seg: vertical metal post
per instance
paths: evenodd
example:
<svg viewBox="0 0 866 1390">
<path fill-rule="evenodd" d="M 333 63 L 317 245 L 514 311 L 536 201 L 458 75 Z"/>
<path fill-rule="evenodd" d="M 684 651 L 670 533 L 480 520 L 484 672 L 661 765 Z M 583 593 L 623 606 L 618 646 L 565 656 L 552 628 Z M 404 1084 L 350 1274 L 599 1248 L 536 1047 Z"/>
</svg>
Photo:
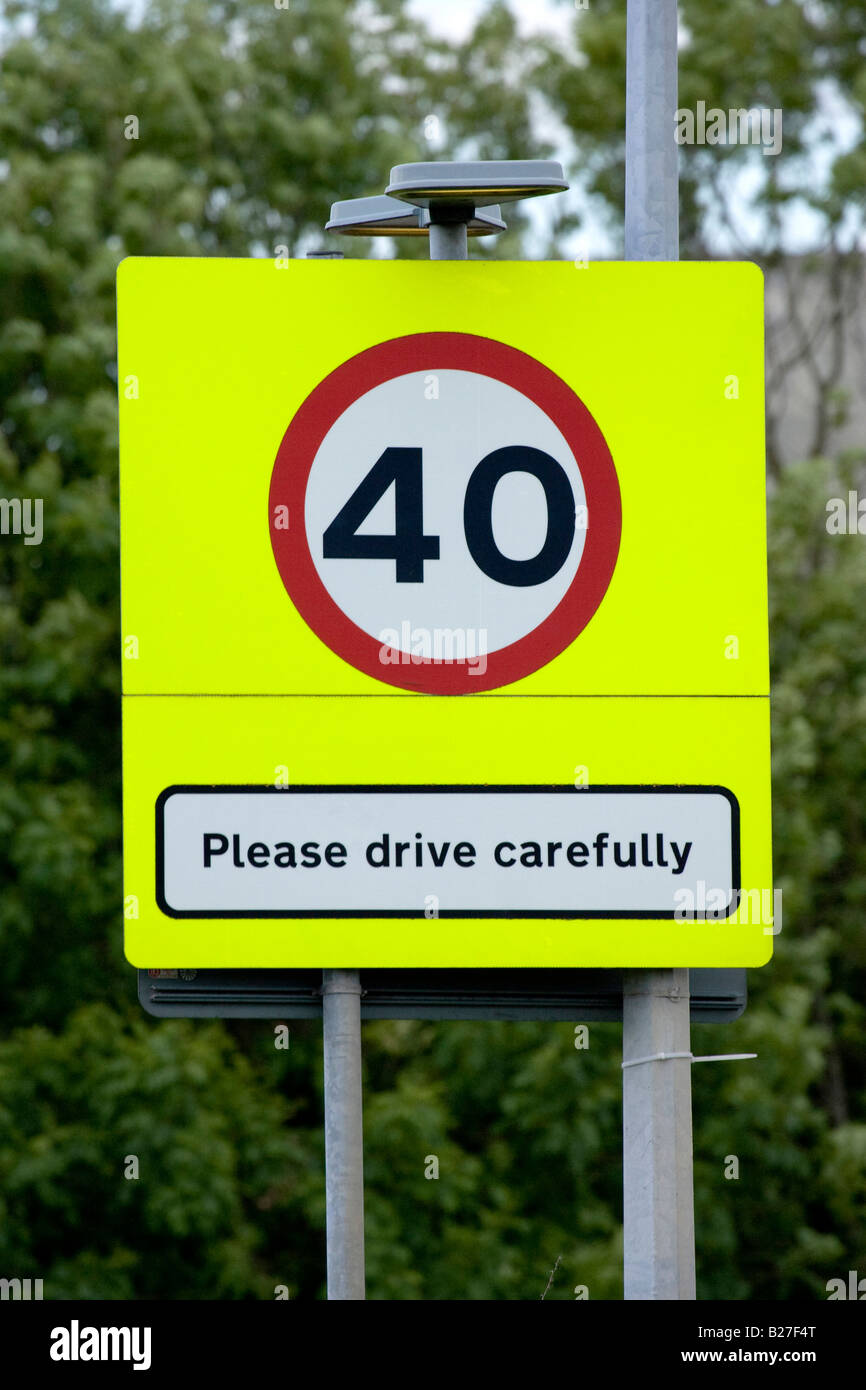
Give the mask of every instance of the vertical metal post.
<svg viewBox="0 0 866 1390">
<path fill-rule="evenodd" d="M 624 1294 L 625 1300 L 687 1300 L 696 1298 L 695 1274 L 691 1100 L 691 1062 L 688 1055 L 690 1030 L 688 969 L 625 971 L 623 981 L 623 1062 L 638 1061 L 623 1070 Z"/>
<path fill-rule="evenodd" d="M 678 147 L 675 140 L 675 114 L 677 107 L 677 0 L 627 0 L 625 243 L 626 260 L 678 260 L 679 250 L 678 203 Z"/>
<path fill-rule="evenodd" d="M 625 1300 L 687 1300 L 695 1298 L 693 1171 L 691 1090 L 689 973 L 687 969 L 625 971 L 623 978 L 623 1061 L 639 1063 L 623 1068 L 624 1293 Z M 677 0 L 627 0 L 625 257 L 636 260 L 677 260 L 679 252 L 677 147 L 674 136 L 677 101 Z"/>
<path fill-rule="evenodd" d="M 327 1278 L 328 1300 L 363 1300 L 365 1296 L 364 1248 L 363 1153 L 360 1005 L 361 988 L 358 970 L 323 970 L 323 1026 L 326 1171 Z M 446 222 L 431 222 L 429 229 L 430 259 L 467 260 L 467 221 L 461 221 L 456 208 Z M 468 208 L 467 220 L 474 209 Z"/>
<path fill-rule="evenodd" d="M 327 969 L 323 971 L 323 1018 L 327 1257 L 327 1295 L 329 1300 L 365 1300 L 362 1092 L 360 1006 L 361 986 L 358 970 Z"/>
<path fill-rule="evenodd" d="M 464 260 L 468 258 L 467 237 L 467 222 L 445 223 L 431 223 L 429 230 L 429 247 L 430 259 L 455 260 Z"/>
</svg>

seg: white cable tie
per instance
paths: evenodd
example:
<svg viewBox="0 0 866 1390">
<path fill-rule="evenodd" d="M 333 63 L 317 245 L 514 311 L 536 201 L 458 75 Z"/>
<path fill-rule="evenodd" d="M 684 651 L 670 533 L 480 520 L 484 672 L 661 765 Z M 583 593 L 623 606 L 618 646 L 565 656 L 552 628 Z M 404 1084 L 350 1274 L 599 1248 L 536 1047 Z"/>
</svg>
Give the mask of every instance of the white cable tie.
<svg viewBox="0 0 866 1390">
<path fill-rule="evenodd" d="M 693 1062 L 715 1061 L 728 1060 L 737 1060 L 756 1059 L 758 1054 L 750 1053 L 743 1053 L 741 1054 L 722 1054 L 698 1056 L 692 1058 Z"/>
<path fill-rule="evenodd" d="M 690 1052 L 679 1051 L 667 1053 L 663 1052 L 625 1061 L 621 1065 L 622 1069 L 657 1061 L 680 1059 L 687 1059 L 693 1062 L 754 1059 L 759 1054 L 720 1054 L 695 1056 Z"/>
<path fill-rule="evenodd" d="M 668 1053 L 662 1052 L 625 1061 L 621 1064 L 623 1069 L 655 1061 L 671 1060 L 676 1059 L 684 1059 L 693 1060 L 693 1053 L 681 1051 Z"/>
</svg>

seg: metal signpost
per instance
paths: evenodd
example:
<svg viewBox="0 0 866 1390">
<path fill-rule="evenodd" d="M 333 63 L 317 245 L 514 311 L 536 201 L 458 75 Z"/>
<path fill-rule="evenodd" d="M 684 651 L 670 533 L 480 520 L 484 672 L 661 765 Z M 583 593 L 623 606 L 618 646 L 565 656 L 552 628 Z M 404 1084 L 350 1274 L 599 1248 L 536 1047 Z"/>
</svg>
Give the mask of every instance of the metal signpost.
<svg viewBox="0 0 866 1390">
<path fill-rule="evenodd" d="M 329 1300 L 362 1300 L 365 1296 L 363 1159 L 362 1084 L 360 1008 L 361 988 L 358 971 L 333 969 L 323 971 L 323 1020 L 326 1198 L 327 1285 Z"/>
<path fill-rule="evenodd" d="M 623 1121 L 624 1299 L 695 1299 L 695 1271 L 689 984 L 689 968 L 626 972 L 623 984 Z M 677 261 L 679 256 L 678 149 L 672 133 L 677 105 L 677 0 L 627 0 L 625 257 L 637 261 Z"/>
<path fill-rule="evenodd" d="M 125 945 L 147 1007 L 157 1014 L 324 1018 L 329 1298 L 364 1298 L 360 1018 L 376 1017 L 623 1017 L 625 1298 L 694 1298 L 689 1016 L 733 1017 L 743 1004 L 742 970 L 770 959 L 774 926 L 764 907 L 771 882 L 761 275 L 752 265 L 676 263 L 676 3 L 629 0 L 626 229 L 626 264 L 467 262 L 467 238 L 502 231 L 502 205 L 565 188 L 561 167 L 545 160 L 398 165 L 384 196 L 335 203 L 328 229 L 346 235 L 427 235 L 433 265 L 409 261 L 128 259 L 118 271 L 123 615 Z M 707 547 L 708 518 L 737 515 L 736 534 Z"/>
<path fill-rule="evenodd" d="M 360 1171 L 362 1148 L 361 1111 L 361 1083 L 360 972 L 356 971 L 324 971 L 323 1041 L 325 1057 L 326 1170 L 327 1201 L 327 1253 L 329 1297 L 355 1298 L 364 1297 L 363 1232 L 363 1176 L 346 1161 L 354 1142 L 356 1162 Z M 413 204 L 428 231 L 430 260 L 466 260 L 469 223 L 493 231 L 501 228 L 497 207 L 475 209 L 479 181 L 497 184 L 497 197 L 512 200 L 539 192 L 561 191 L 565 186 L 561 170 L 547 162 L 535 161 L 536 169 L 530 170 L 529 161 L 519 173 L 513 164 L 494 167 L 492 162 L 464 167 L 448 178 L 439 165 L 397 167 L 392 173 L 392 183 L 385 196 L 397 195 Z M 379 200 L 358 200 L 354 209 L 361 233 L 374 231 L 368 219 L 381 210 L 368 205 Z M 345 231 L 338 221 L 341 211 L 348 221 L 353 211 L 351 203 L 336 207 L 328 229 Z M 335 979 L 342 980 L 342 1012 L 338 1013 L 331 999 Z M 485 211 L 490 215 L 486 227 L 483 219 Z"/>
</svg>

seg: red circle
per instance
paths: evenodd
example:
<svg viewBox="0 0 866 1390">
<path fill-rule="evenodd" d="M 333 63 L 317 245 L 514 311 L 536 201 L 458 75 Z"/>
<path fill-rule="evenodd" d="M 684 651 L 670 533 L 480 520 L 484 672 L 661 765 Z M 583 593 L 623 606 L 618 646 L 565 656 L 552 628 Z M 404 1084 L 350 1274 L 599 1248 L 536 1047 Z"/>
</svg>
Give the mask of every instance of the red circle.
<svg viewBox="0 0 866 1390">
<path fill-rule="evenodd" d="M 271 539 L 277 567 L 289 596 L 305 621 L 329 648 L 354 667 L 387 684 L 430 694 L 464 694 L 497 688 L 526 677 L 558 656 L 586 626 L 604 597 L 617 560 L 621 531 L 621 499 L 616 471 L 604 437 L 589 411 L 569 386 L 543 364 L 519 350 L 492 339 L 464 333 L 434 332 L 402 336 L 363 350 L 330 373 L 303 402 L 285 432 L 275 459 L 269 497 Z M 583 552 L 573 581 L 555 609 L 529 634 L 487 655 L 486 672 L 470 675 L 470 662 L 413 657 L 411 665 L 382 664 L 382 643 L 354 623 L 332 599 L 317 570 L 310 551 L 305 524 L 296 524 L 295 518 L 305 518 L 306 486 L 315 457 L 329 429 L 355 400 L 386 381 L 413 372 L 449 369 L 475 372 L 506 384 L 534 401 L 556 424 L 575 457 L 584 485 L 588 518 Z M 274 529 L 275 507 L 289 506 L 289 529 Z"/>
</svg>

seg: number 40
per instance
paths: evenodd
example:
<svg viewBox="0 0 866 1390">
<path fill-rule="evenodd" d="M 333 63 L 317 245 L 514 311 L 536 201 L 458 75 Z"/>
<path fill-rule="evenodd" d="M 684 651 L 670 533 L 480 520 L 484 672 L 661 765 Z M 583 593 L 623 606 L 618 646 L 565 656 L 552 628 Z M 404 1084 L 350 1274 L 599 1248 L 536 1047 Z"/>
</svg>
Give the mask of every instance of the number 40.
<svg viewBox="0 0 866 1390">
<path fill-rule="evenodd" d="M 572 488 L 564 468 L 547 453 L 529 446 L 508 446 L 493 451 L 480 461 L 469 478 L 464 499 L 463 520 L 466 543 L 475 563 L 492 580 L 512 586 L 527 587 L 547 582 L 561 569 L 571 550 L 575 532 L 575 504 Z M 440 559 L 440 537 L 423 534 L 422 448 L 387 447 L 323 534 L 323 554 L 325 559 L 388 559 L 394 561 L 396 583 L 418 583 L 424 580 L 424 561 Z M 533 475 L 544 489 L 547 512 L 547 530 L 544 544 L 534 557 L 517 561 L 501 553 L 493 534 L 492 509 L 495 488 L 501 479 L 513 471 Z M 395 488 L 395 534 L 360 535 L 357 530 L 391 485 Z"/>
</svg>

